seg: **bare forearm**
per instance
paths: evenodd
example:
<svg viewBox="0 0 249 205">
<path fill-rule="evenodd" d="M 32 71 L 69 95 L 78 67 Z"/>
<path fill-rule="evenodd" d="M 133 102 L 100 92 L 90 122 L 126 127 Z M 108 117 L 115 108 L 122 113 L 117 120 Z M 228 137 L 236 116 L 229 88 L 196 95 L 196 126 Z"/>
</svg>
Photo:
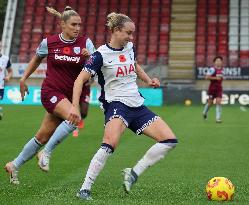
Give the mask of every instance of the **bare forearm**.
<svg viewBox="0 0 249 205">
<path fill-rule="evenodd" d="M 34 56 L 31 60 L 27 68 L 26 68 L 24 73 L 22 77 L 22 80 L 26 80 L 37 68 L 40 64 L 42 60 L 43 59 L 37 56 Z"/>
<path fill-rule="evenodd" d="M 82 71 L 78 76 L 74 83 L 73 94 L 72 102 L 73 106 L 77 107 L 79 106 L 79 102 L 80 98 L 84 83 L 88 81 L 90 77 L 90 74 L 86 73 L 87 72 Z"/>
<path fill-rule="evenodd" d="M 140 65 L 136 64 L 136 72 L 138 77 L 143 81 L 148 84 L 151 80 L 151 79 L 144 71 L 141 67 Z"/>
</svg>

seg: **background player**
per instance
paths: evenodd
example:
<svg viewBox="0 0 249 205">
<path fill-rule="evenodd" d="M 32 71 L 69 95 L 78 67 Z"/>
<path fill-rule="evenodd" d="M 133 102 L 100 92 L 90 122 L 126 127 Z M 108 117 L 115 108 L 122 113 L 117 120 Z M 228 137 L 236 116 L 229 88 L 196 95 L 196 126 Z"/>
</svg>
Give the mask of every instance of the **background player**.
<svg viewBox="0 0 249 205">
<path fill-rule="evenodd" d="M 28 88 L 26 84 L 26 79 L 34 72 L 41 62 L 43 58 L 47 57 L 47 70 L 46 77 L 43 82 L 41 90 L 41 100 L 44 107 L 47 111 L 41 124 L 40 128 L 35 135 L 24 147 L 21 153 L 13 161 L 6 164 L 5 168 L 10 176 L 10 182 L 14 184 L 19 184 L 18 176 L 18 168 L 35 155 L 43 144 L 47 143 L 45 149 L 39 155 L 39 166 L 45 170 L 48 168 L 43 164 L 51 153 L 55 146 L 65 139 L 67 135 L 73 131 L 76 127 L 75 125 L 69 123 L 67 120 L 69 116 L 69 111 L 72 105 L 71 102 L 73 87 L 74 82 L 80 72 L 85 61 L 89 56 L 94 47 L 90 39 L 79 35 L 81 23 L 81 19 L 78 13 L 74 11 L 71 7 L 66 7 L 64 11 L 61 15 L 61 23 L 62 33 L 50 36 L 43 40 L 36 52 L 36 55 L 31 60 L 23 76 L 20 81 L 20 91 L 23 100 L 26 92 L 28 92 Z M 81 100 L 85 99 L 84 90 L 81 96 Z"/>
<path fill-rule="evenodd" d="M 5 82 L 7 82 L 12 78 L 13 72 L 12 68 L 11 67 L 11 63 L 9 57 L 2 54 L 2 43 L 0 40 L 0 102 L 3 99 L 4 95 L 4 90 Z M 0 107 L 0 120 L 2 120 L 3 116 L 3 110 L 1 106 Z M 8 74 L 6 76 L 6 70 Z"/>
<path fill-rule="evenodd" d="M 136 65 L 136 56 L 134 47 L 132 42 L 135 26 L 133 22 L 127 15 L 112 13 L 107 16 L 107 25 L 111 31 L 111 38 L 110 43 L 100 46 L 97 50 L 89 59 L 75 82 L 73 97 L 73 105 L 71 109 L 69 120 L 73 123 L 77 123 L 80 118 L 78 107 L 81 90 L 84 82 L 88 81 L 91 76 L 98 75 L 98 80 L 101 87 L 101 95 L 99 99 L 104 109 L 105 119 L 105 127 L 102 145 L 92 159 L 90 164 L 83 184 L 77 196 L 81 199 L 86 200 L 91 200 L 90 190 L 97 177 L 103 168 L 109 156 L 113 153 L 119 142 L 121 136 L 127 127 L 137 134 L 144 134 L 158 142 L 150 148 L 139 162 L 132 168 L 127 168 L 123 170 L 124 178 L 124 187 L 126 192 L 130 191 L 132 186 L 137 180 L 140 175 L 148 168 L 160 160 L 171 150 L 176 146 L 177 140 L 168 125 L 158 116 L 143 105 L 144 99 L 139 92 L 136 82 L 137 76 L 149 86 L 154 87 L 158 87 L 160 83 L 157 78 L 152 79 L 144 72 L 140 66 Z"/>
<path fill-rule="evenodd" d="M 208 91 L 209 98 L 208 101 L 204 107 L 203 114 L 203 118 L 206 119 L 207 119 L 207 114 L 209 109 L 212 105 L 214 101 L 215 98 L 216 100 L 216 121 L 217 123 L 221 123 L 221 114 L 222 110 L 221 108 L 222 94 L 223 88 L 222 90 L 223 72 L 223 58 L 220 56 L 218 56 L 214 58 L 213 63 L 214 61 L 214 66 L 209 69 L 207 74 L 205 78 L 208 80 L 210 80 L 210 83 Z"/>
</svg>

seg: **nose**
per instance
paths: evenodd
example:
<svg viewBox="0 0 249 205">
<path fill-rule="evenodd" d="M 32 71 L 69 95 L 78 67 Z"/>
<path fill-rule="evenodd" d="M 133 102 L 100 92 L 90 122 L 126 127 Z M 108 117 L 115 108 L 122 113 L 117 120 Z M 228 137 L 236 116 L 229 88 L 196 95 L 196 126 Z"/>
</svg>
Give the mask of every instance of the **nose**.
<svg viewBox="0 0 249 205">
<path fill-rule="evenodd" d="M 129 39 L 132 40 L 133 40 L 133 35 L 131 35 L 133 34 L 129 35 Z"/>
</svg>

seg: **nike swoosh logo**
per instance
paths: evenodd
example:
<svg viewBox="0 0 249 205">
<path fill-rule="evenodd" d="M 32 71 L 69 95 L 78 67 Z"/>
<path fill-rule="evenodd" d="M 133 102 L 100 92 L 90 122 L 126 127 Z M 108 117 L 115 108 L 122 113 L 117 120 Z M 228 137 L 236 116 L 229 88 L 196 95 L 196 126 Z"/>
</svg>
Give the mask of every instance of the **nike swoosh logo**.
<svg viewBox="0 0 249 205">
<path fill-rule="evenodd" d="M 108 63 L 112 63 L 114 61 L 108 61 Z"/>
</svg>

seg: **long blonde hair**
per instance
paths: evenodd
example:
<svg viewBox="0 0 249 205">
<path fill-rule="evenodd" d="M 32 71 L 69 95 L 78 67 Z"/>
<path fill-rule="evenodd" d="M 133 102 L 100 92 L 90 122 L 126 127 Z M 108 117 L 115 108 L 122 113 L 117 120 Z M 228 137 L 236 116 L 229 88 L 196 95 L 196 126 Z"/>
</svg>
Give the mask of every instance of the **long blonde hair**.
<svg viewBox="0 0 249 205">
<path fill-rule="evenodd" d="M 111 12 L 113 13 L 110 13 L 107 17 L 107 22 L 106 24 L 108 28 L 112 31 L 115 29 L 113 28 L 117 28 L 121 29 L 127 21 L 128 22 L 133 22 L 127 15 L 119 13 Z"/>
<path fill-rule="evenodd" d="M 47 11 L 55 16 L 59 17 L 62 21 L 66 22 L 71 16 L 78 16 L 80 15 L 69 6 L 66 6 L 63 12 L 61 13 L 54 9 L 55 8 L 50 7 L 46 7 Z"/>
</svg>

